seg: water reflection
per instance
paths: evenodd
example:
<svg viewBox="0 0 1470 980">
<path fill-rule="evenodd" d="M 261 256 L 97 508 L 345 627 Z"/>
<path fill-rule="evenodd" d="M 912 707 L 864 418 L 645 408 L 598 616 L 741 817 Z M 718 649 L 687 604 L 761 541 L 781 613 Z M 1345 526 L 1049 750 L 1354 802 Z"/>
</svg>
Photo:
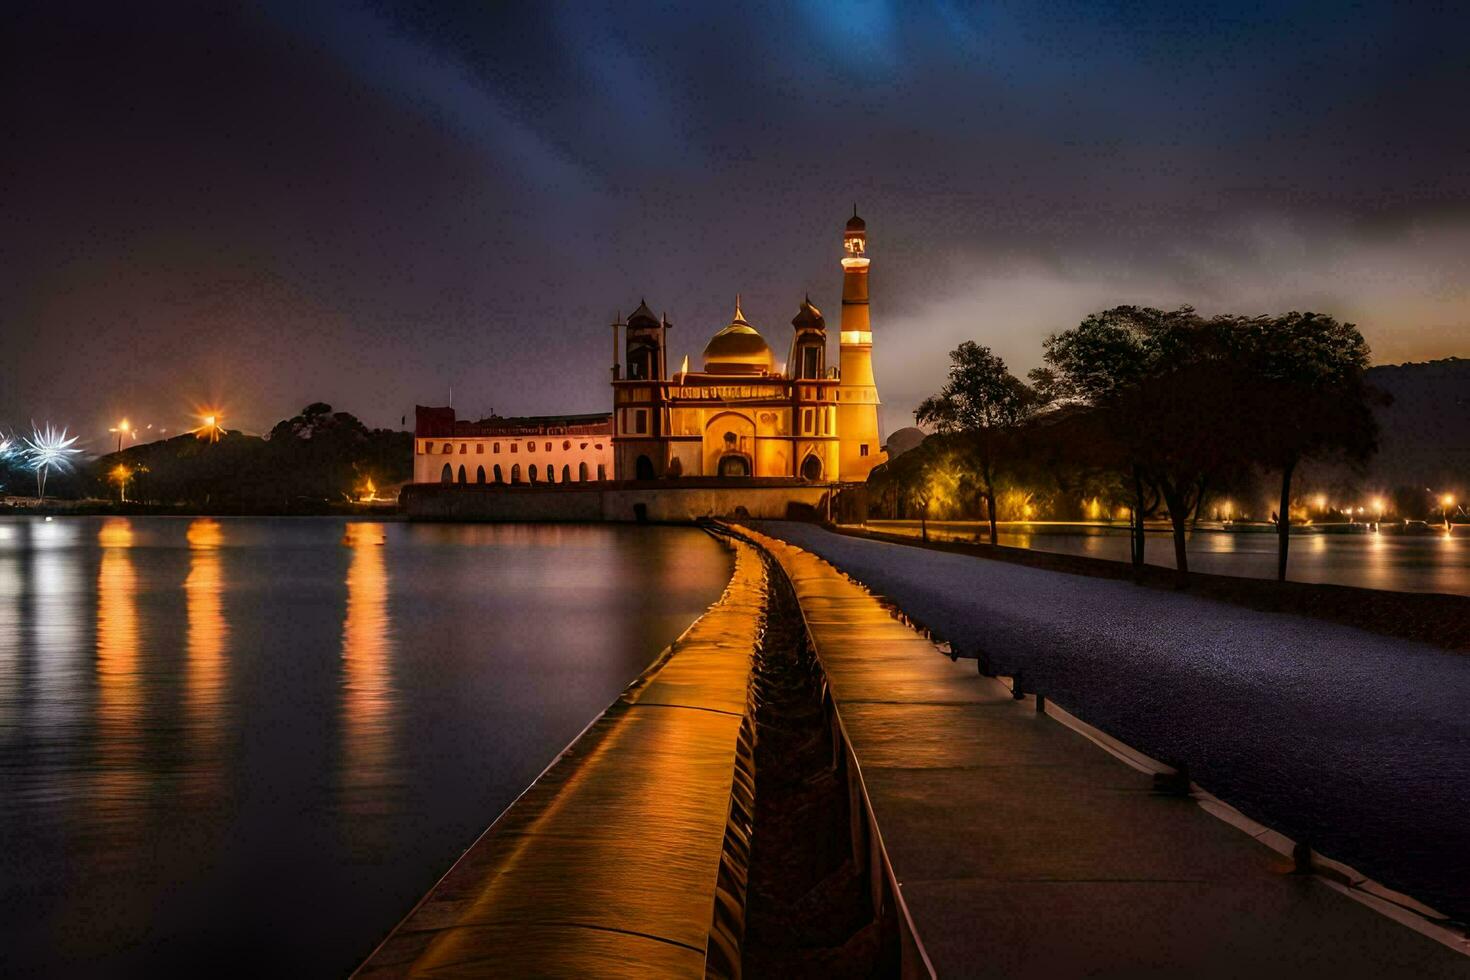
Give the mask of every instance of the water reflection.
<svg viewBox="0 0 1470 980">
<path fill-rule="evenodd" d="M 20 648 L 22 587 L 18 560 L 11 551 L 0 551 L 0 742 L 8 741 L 12 734 L 18 732 L 21 708 L 21 659 Z"/>
<path fill-rule="evenodd" d="M 726 551 L 698 530 L 677 528 L 463 528 L 334 520 L 0 519 L 0 670 L 0 717 L 0 843 L 0 975 L 143 975 L 226 971 L 252 975 L 346 975 L 515 794 L 725 587 L 729 569 Z"/>
<path fill-rule="evenodd" d="M 1386 530 L 1353 532 L 1338 528 L 1304 528 L 1293 531 L 1288 576 L 1291 580 L 1404 591 L 1470 594 L 1470 547 L 1463 542 L 1470 529 L 1424 534 L 1398 533 L 1387 525 Z M 1205 573 L 1268 578 L 1276 576 L 1277 537 L 1272 528 L 1242 526 L 1227 530 L 1202 527 L 1186 536 L 1191 570 Z M 1003 524 L 999 534 L 999 544 L 1059 553 L 1088 555 L 1115 561 L 1130 561 L 1129 538 L 1126 528 L 1118 526 Z M 930 539 L 970 541 L 987 530 L 974 522 L 930 521 L 928 527 Z M 1174 554 L 1169 531 L 1153 526 L 1147 535 L 1146 558 L 1149 564 L 1173 568 Z M 871 521 L 869 527 L 886 533 L 919 536 L 918 521 Z"/>
<path fill-rule="evenodd" d="M 190 562 L 184 585 L 187 611 L 187 666 L 185 674 L 184 701 L 187 729 L 186 750 L 194 762 L 191 773 L 198 779 L 211 784 L 208 774 L 218 775 L 218 751 L 224 726 L 221 715 L 226 703 L 223 695 L 228 627 L 222 606 L 223 584 L 219 549 L 224 540 L 221 526 L 216 520 L 201 518 L 191 522 L 186 533 Z"/>
<path fill-rule="evenodd" d="M 347 601 L 342 643 L 343 678 L 342 717 L 344 763 L 342 769 L 347 808 L 358 813 L 382 812 L 385 797 L 372 791 L 393 780 L 393 694 L 391 673 L 392 637 L 387 595 L 389 582 L 384 553 L 385 527 L 378 523 L 347 523 L 342 543 L 351 549 L 351 561 L 346 575 Z"/>
<path fill-rule="evenodd" d="M 75 536 L 75 528 L 29 520 L 24 526 L 23 543 L 28 553 L 26 590 L 30 605 L 24 613 L 29 628 L 20 634 L 30 639 L 33 660 L 34 694 L 29 698 L 28 713 L 48 736 L 63 741 L 67 727 L 80 723 L 86 709 L 82 694 L 90 687 L 91 665 L 88 660 L 82 608 L 90 605 L 84 593 L 88 589 L 77 553 L 67 546 Z"/>
<path fill-rule="evenodd" d="M 99 529 L 98 540 L 101 550 L 97 586 L 96 656 L 97 700 L 95 716 L 99 757 L 95 775 L 95 796 L 100 812 L 117 816 L 130 812 L 132 801 L 142 794 L 140 719 L 141 711 L 136 574 L 130 550 L 134 541 L 131 523 L 125 518 L 108 518 Z"/>
</svg>

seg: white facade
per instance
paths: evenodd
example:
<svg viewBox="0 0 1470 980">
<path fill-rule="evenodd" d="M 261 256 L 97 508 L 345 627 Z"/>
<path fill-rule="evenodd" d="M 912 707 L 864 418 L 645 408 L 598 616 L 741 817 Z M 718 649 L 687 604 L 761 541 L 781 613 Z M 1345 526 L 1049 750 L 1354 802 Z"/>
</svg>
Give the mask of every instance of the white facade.
<svg viewBox="0 0 1470 980">
<path fill-rule="evenodd" d="M 494 484 L 536 484 L 587 483 L 613 479 L 613 454 L 610 434 L 564 434 L 421 436 L 415 438 L 414 483 Z"/>
</svg>

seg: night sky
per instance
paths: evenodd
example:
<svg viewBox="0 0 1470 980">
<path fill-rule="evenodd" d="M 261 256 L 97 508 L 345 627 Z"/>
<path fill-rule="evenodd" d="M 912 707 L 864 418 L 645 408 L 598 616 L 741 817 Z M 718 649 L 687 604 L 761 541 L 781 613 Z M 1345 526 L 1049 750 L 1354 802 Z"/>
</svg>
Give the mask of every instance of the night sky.
<svg viewBox="0 0 1470 980">
<path fill-rule="evenodd" d="M 1041 338 L 1108 304 L 1192 302 L 1207 313 L 1320 309 L 1360 323 L 1380 364 L 1470 353 L 1470 16 L 1449 6 L 1039 3 L 821 3 L 648 5 L 334 4 L 295 1 L 236 8 L 186 4 L 6 4 L 0 35 L 0 427 L 67 423 L 100 452 L 117 417 L 181 429 L 194 405 L 223 404 L 229 425 L 257 431 L 319 399 L 382 426 L 450 394 L 462 415 L 601 411 L 609 406 L 610 320 L 643 298 L 673 319 L 671 365 L 729 321 L 734 296 L 784 359 L 792 315 L 808 290 L 837 332 L 841 227 L 856 201 L 870 228 L 876 368 L 889 432 L 943 379 L 947 351 L 965 338 L 992 345 L 1019 373 L 1039 363 Z"/>
</svg>

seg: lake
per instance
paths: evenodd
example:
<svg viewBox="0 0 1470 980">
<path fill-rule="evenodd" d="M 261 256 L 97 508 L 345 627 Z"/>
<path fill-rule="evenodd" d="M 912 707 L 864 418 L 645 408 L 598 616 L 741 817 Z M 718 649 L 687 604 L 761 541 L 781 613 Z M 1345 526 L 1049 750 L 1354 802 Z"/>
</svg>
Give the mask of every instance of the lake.
<svg viewBox="0 0 1470 980">
<path fill-rule="evenodd" d="M 0 956 L 0 973 L 120 975 L 218 969 L 250 974 L 342 975 L 363 959 L 496 815 L 724 589 L 732 567 L 726 547 L 695 528 L 595 525 L 433 525 L 320 519 L 26 518 L 0 520 Z"/>
<path fill-rule="evenodd" d="M 1290 544 L 1288 577 L 1292 580 L 1400 591 L 1470 595 L 1470 527 L 1460 525 L 1450 535 L 1441 531 L 1424 534 L 1294 532 Z M 1189 534 L 1187 545 L 1190 569 L 1203 573 L 1275 579 L 1278 543 L 1275 533 L 1256 531 L 1227 532 L 1203 529 Z M 999 526 L 998 544 L 1126 562 L 1130 561 L 1127 528 L 1096 525 L 1026 524 L 1005 522 Z M 1173 569 L 1175 565 L 1171 532 L 1162 528 L 1148 529 L 1145 553 L 1147 563 Z M 935 540 L 974 540 L 977 528 L 988 542 L 988 525 L 956 521 L 930 521 L 929 534 Z M 867 526 L 877 532 L 919 535 L 919 521 L 869 521 Z"/>
</svg>

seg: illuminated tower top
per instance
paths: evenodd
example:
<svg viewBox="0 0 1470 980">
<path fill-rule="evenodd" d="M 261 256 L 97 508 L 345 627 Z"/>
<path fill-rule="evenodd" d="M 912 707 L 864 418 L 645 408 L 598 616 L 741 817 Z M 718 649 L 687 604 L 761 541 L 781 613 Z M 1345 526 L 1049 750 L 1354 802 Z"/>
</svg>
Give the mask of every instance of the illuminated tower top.
<svg viewBox="0 0 1470 980">
<path fill-rule="evenodd" d="M 844 266 L 849 266 L 849 260 L 859 260 L 852 265 L 866 264 L 866 223 L 858 216 L 855 204 L 853 215 L 847 222 L 844 235 L 844 247 L 845 253 Z"/>
</svg>

